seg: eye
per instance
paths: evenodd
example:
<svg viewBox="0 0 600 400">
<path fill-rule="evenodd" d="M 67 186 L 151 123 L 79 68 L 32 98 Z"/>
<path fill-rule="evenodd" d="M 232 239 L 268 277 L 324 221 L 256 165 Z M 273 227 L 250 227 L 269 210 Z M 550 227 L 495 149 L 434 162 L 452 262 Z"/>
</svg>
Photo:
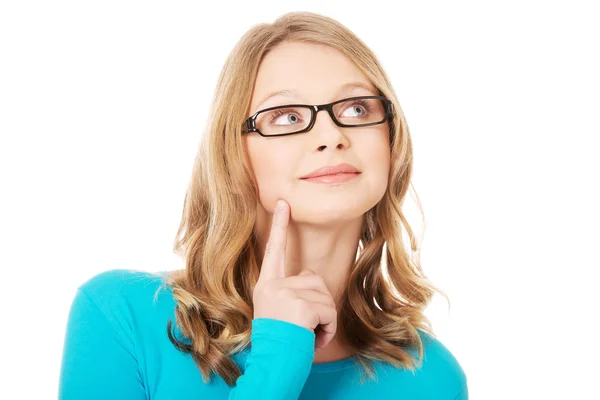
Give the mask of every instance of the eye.
<svg viewBox="0 0 600 400">
<path fill-rule="evenodd" d="M 289 125 L 286 124 L 274 123 L 281 118 L 278 118 L 285 115 L 289 117 L 285 119 L 292 124 L 300 123 L 301 119 L 297 113 L 292 110 L 286 109 L 280 109 L 272 113 L 269 117 L 269 123 L 276 125 Z"/>
<path fill-rule="evenodd" d="M 357 114 L 353 115 L 348 115 L 344 113 L 341 118 L 348 117 L 356 117 L 361 118 L 370 113 L 371 109 L 371 108 L 368 102 L 364 100 L 358 100 L 354 102 L 351 105 L 345 109 L 347 110 L 351 110 L 355 112 Z"/>
</svg>

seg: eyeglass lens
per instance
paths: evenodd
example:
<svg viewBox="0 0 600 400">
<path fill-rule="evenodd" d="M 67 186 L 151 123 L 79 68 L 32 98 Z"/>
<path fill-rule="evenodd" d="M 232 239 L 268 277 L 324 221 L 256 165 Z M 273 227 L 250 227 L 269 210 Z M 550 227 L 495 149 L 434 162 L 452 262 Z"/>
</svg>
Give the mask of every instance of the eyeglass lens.
<svg viewBox="0 0 600 400">
<path fill-rule="evenodd" d="M 265 135 L 276 135 L 292 133 L 303 130 L 310 124 L 311 116 L 311 108 L 295 106 L 297 107 L 291 107 L 279 108 L 263 112 L 258 115 L 256 119 L 256 127 Z M 379 99 L 355 99 L 338 103 L 333 106 L 333 113 L 339 122 L 343 124 L 355 126 L 372 123 L 381 122 L 385 117 L 385 108 L 383 102 Z"/>
</svg>

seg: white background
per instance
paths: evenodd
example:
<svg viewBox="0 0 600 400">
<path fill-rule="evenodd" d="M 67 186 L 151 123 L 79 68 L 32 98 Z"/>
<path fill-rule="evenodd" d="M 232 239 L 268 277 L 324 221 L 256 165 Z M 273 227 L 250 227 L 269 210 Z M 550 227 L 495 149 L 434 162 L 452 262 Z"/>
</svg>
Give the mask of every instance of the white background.
<svg viewBox="0 0 600 400">
<path fill-rule="evenodd" d="M 139 2 L 121 1 L 3 2 L 0 6 L 0 244 L 2 328 L 0 398 L 13 399 L 56 399 L 66 318 L 76 287 L 100 271 L 117 268 L 155 271 L 182 268 L 184 263 L 171 250 L 193 161 L 218 74 L 229 52 L 244 32 L 256 23 L 270 22 L 285 12 L 299 10 L 314 11 L 333 17 L 351 29 L 374 50 L 389 75 L 407 117 L 415 148 L 414 184 L 424 207 L 426 223 L 421 261 L 428 277 L 451 297 L 451 309 L 439 295 L 427 311 L 440 340 L 454 353 L 466 372 L 472 399 L 599 399 L 598 290 L 599 194 L 600 80 L 598 12 L 590 2 L 516 1 L 443 2 L 309 1 L 295 2 Z M 421 234 L 419 214 L 409 215 L 413 228 Z"/>
</svg>

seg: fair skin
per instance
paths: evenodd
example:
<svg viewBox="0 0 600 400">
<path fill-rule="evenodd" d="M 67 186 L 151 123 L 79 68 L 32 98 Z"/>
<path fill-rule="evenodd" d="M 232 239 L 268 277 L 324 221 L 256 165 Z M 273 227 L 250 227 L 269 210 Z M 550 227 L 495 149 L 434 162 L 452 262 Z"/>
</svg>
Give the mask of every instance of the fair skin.
<svg viewBox="0 0 600 400">
<path fill-rule="evenodd" d="M 326 111 L 320 111 L 313 127 L 309 132 L 282 137 L 266 138 L 254 133 L 244 134 L 244 144 L 259 191 L 255 230 L 259 245 L 259 259 L 268 242 L 275 206 L 278 199 L 286 200 L 289 208 L 289 222 L 287 226 L 284 270 L 285 276 L 294 276 L 307 269 L 321 276 L 338 309 L 346 280 L 356 258 L 364 214 L 381 200 L 387 187 L 390 161 L 389 123 L 357 128 L 345 128 L 336 126 Z M 340 52 L 328 46 L 304 43 L 283 42 L 267 54 L 260 65 L 252 97 L 249 116 L 259 110 L 274 106 L 298 103 L 305 104 L 323 104 L 344 98 L 366 95 L 378 95 L 377 90 L 354 64 Z M 318 184 L 298 179 L 324 165 L 335 165 L 346 162 L 353 165 L 362 172 L 357 178 L 347 182 L 332 184 Z M 314 363 L 330 362 L 346 358 L 352 354 L 342 337 L 336 335 L 326 347 L 315 353 Z M 297 93 L 292 96 L 278 95 L 263 101 L 271 92 L 288 89 Z M 367 88 L 344 85 L 357 82 L 363 84 Z"/>
</svg>

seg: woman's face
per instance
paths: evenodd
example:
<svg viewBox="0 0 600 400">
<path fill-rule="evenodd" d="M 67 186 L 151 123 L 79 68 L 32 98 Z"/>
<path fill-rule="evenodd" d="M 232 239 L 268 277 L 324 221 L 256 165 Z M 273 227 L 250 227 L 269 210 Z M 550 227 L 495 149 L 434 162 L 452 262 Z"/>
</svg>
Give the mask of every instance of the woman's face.
<svg viewBox="0 0 600 400">
<path fill-rule="evenodd" d="M 336 125 L 325 110 L 318 112 L 315 124 L 310 131 L 298 134 L 276 137 L 263 137 L 255 132 L 244 134 L 245 147 L 259 188 L 259 208 L 272 213 L 277 199 L 282 198 L 290 204 L 291 216 L 293 221 L 320 224 L 357 218 L 376 205 L 383 196 L 387 187 L 390 162 L 389 122 L 363 127 L 343 128 Z M 267 54 L 260 65 L 253 93 L 249 116 L 265 108 L 289 104 L 304 104 L 315 105 L 329 103 L 343 98 L 379 94 L 367 78 L 351 61 L 338 51 L 328 46 L 293 42 L 284 42 Z M 341 163 L 351 164 L 361 172 L 353 179 L 340 183 L 318 183 L 299 179 L 315 170 L 325 166 L 334 166 Z M 277 95 L 264 100 L 271 92 L 289 90 L 293 95 Z M 295 123 L 298 119 L 284 115 L 283 123 Z M 359 82 L 368 87 L 344 87 L 345 84 Z"/>
</svg>

